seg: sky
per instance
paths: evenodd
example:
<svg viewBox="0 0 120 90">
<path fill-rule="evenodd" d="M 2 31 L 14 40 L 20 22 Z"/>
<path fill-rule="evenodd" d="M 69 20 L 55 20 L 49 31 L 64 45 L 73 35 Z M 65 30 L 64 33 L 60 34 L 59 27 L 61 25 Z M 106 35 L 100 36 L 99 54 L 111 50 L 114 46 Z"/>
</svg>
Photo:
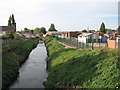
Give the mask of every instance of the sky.
<svg viewBox="0 0 120 90">
<path fill-rule="evenodd" d="M 37 27 L 45 27 L 47 31 L 48 30 L 52 22 L 54 24 L 56 29 L 59 31 L 78 31 L 89 28 L 89 29 L 94 30 L 99 30 L 101 23 L 104 22 L 106 27 L 106 28 L 117 29 L 118 25 L 118 2 L 119 0 L 77 0 L 0 0 L 0 22 L 0 26 L 6 26 L 8 23 L 9 16 L 13 13 L 16 21 L 17 29 L 17 31 L 23 30 L 25 27 L 31 29 L 33 29 Z"/>
</svg>

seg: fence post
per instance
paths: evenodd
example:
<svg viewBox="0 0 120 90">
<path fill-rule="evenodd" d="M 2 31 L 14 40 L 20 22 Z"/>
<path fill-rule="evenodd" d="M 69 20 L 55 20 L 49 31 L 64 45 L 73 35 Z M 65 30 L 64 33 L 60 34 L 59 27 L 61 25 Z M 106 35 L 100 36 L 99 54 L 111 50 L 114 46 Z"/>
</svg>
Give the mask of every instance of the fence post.
<svg viewBox="0 0 120 90">
<path fill-rule="evenodd" d="M 71 36 L 70 38 L 70 45 L 71 43 Z"/>
<path fill-rule="evenodd" d="M 77 42 L 77 49 L 78 47 L 78 40 L 76 40 Z"/>
<path fill-rule="evenodd" d="M 93 44 L 94 46 L 93 42 L 94 44 L 93 37 L 93 33 L 92 35 L 92 49 L 94 49 L 94 48 Z"/>
</svg>

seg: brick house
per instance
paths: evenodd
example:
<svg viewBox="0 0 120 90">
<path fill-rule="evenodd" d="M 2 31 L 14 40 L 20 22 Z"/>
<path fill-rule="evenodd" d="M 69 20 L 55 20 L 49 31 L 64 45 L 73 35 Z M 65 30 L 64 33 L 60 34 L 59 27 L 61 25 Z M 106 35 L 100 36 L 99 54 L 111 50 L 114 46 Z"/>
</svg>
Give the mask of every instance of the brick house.
<svg viewBox="0 0 120 90">
<path fill-rule="evenodd" d="M 105 34 L 101 32 L 97 32 L 96 34 L 103 37 L 104 35 Z"/>
<path fill-rule="evenodd" d="M 68 32 L 66 33 L 68 38 L 72 38 L 71 37 L 77 38 L 80 33 L 78 32 Z"/>
<path fill-rule="evenodd" d="M 46 35 L 55 36 L 59 35 L 58 34 L 58 32 L 56 31 L 50 31 L 46 33 Z"/>
<path fill-rule="evenodd" d="M 16 27 L 14 26 L 0 26 L 0 35 L 8 34 L 13 33 L 17 32 L 16 31 Z"/>
<path fill-rule="evenodd" d="M 72 37 L 77 38 L 80 33 L 78 32 L 62 32 L 61 35 L 61 37 L 66 38 L 71 38 Z"/>
<path fill-rule="evenodd" d="M 65 34 L 67 33 L 63 32 L 61 34 L 62 39 L 63 38 L 65 38 Z"/>
</svg>

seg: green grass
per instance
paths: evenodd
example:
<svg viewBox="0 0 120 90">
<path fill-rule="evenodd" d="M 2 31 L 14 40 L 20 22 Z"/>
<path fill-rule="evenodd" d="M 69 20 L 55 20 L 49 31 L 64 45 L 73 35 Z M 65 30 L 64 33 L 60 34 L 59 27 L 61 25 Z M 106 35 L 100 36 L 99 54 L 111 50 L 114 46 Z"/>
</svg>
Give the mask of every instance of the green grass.
<svg viewBox="0 0 120 90">
<path fill-rule="evenodd" d="M 29 54 L 31 50 L 35 47 L 36 47 L 38 40 L 36 39 L 20 39 L 22 40 L 18 40 L 11 42 L 13 43 L 4 44 L 2 47 L 2 88 L 5 88 L 9 86 L 13 80 L 15 80 L 18 74 L 18 71 L 20 66 L 25 60 Z"/>
<path fill-rule="evenodd" d="M 120 70 L 119 72 L 118 59 L 118 54 L 117 49 L 112 49 L 104 48 L 93 50 L 77 50 L 69 48 L 65 48 L 63 45 L 59 44 L 55 38 L 49 37 L 44 38 L 44 42 L 45 41 L 48 53 L 48 57 L 47 62 L 48 60 L 48 67 L 49 73 L 47 81 L 46 81 L 43 83 L 46 88 L 115 88 L 119 86 L 118 83 L 119 81 L 118 81 Z"/>
</svg>

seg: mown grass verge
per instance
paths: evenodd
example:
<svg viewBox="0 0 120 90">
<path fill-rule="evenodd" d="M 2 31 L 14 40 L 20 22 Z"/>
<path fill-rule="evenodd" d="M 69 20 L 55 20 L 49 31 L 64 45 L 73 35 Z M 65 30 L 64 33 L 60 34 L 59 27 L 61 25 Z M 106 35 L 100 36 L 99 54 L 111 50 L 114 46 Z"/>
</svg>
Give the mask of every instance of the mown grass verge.
<svg viewBox="0 0 120 90">
<path fill-rule="evenodd" d="M 118 88 L 120 80 L 119 79 L 118 80 L 120 71 L 118 70 L 120 69 L 118 59 L 118 53 L 117 49 L 112 49 L 104 48 L 93 50 L 77 50 L 69 48 L 65 48 L 63 45 L 59 44 L 57 40 L 55 38 L 49 37 L 43 38 L 47 48 L 48 53 L 48 57 L 47 62 L 49 73 L 47 81 L 46 81 L 43 83 L 46 88 Z"/>
<path fill-rule="evenodd" d="M 7 44 L 4 44 L 2 47 L 2 88 L 4 89 L 8 87 L 17 77 L 19 68 L 20 67 L 22 63 L 24 63 L 32 49 L 35 48 L 38 42 L 38 39 L 34 39 L 30 38 L 32 39 L 25 39 L 17 40 Z"/>
</svg>

